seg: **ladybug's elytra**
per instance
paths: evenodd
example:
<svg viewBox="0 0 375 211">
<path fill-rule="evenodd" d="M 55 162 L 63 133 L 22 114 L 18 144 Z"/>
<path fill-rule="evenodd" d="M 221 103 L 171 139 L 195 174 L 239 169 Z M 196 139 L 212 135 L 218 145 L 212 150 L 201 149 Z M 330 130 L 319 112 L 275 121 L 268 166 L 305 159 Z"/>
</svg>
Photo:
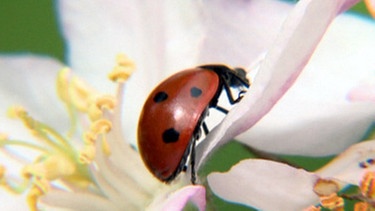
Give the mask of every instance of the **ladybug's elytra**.
<svg viewBox="0 0 375 211">
<path fill-rule="evenodd" d="M 225 113 L 228 112 L 217 105 L 219 96 L 224 88 L 226 92 L 230 103 L 233 104 L 240 101 L 244 92 L 240 92 L 238 98 L 234 99 L 231 91 L 231 87 L 249 87 L 249 82 L 246 78 L 246 72 L 240 68 L 231 69 L 222 65 L 205 65 L 179 72 L 166 79 L 153 90 L 146 101 L 140 116 L 138 127 L 138 147 L 143 160 L 146 166 L 152 174 L 160 180 L 167 183 L 173 180 L 184 168 L 190 153 L 192 172 L 191 182 L 195 184 L 194 155 L 195 142 L 200 136 L 201 126 L 206 134 L 209 131 L 203 121 L 207 114 L 209 108 L 215 108 Z"/>
</svg>

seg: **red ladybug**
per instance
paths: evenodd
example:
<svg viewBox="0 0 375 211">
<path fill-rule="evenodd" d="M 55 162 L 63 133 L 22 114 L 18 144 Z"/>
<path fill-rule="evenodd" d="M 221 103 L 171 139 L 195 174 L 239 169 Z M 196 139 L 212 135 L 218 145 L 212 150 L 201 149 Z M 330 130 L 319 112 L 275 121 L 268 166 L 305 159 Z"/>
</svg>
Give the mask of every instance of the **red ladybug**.
<svg viewBox="0 0 375 211">
<path fill-rule="evenodd" d="M 168 183 L 174 179 L 184 168 L 189 154 L 191 154 L 191 171 L 192 175 L 191 180 L 194 185 L 195 182 L 194 155 L 195 141 L 200 138 L 201 126 L 207 135 L 208 130 L 203 121 L 207 115 L 209 108 L 215 108 L 227 114 L 225 109 L 217 105 L 219 96 L 224 89 L 231 105 L 240 101 L 244 92 L 243 87 L 249 88 L 249 82 L 246 78 L 246 72 L 240 68 L 231 69 L 222 65 L 206 65 L 195 68 L 185 70 L 177 73 L 168 78 L 160 84 L 151 92 L 144 105 L 140 117 L 138 128 L 138 147 L 143 160 L 150 172 L 160 180 Z M 231 87 L 242 89 L 240 90 L 238 98 L 234 99 L 231 91 Z"/>
</svg>

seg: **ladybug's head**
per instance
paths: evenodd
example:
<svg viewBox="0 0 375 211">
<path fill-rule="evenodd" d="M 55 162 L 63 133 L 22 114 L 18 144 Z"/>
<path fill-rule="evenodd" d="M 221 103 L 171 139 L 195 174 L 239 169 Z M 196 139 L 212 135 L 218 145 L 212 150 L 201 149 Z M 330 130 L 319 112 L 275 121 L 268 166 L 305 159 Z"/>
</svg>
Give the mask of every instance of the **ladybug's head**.
<svg viewBox="0 0 375 211">
<path fill-rule="evenodd" d="M 230 74 L 230 77 L 228 83 L 231 87 L 239 87 L 244 86 L 248 88 L 249 86 L 249 81 L 246 77 L 247 72 L 242 68 L 235 68 L 231 70 L 232 74 Z"/>
</svg>

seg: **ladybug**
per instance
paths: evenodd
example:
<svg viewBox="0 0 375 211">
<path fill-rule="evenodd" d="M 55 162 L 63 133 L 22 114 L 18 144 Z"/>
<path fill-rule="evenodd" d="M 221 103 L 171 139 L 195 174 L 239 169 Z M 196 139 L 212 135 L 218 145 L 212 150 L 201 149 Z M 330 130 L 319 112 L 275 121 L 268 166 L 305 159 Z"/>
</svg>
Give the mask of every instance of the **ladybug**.
<svg viewBox="0 0 375 211">
<path fill-rule="evenodd" d="M 243 69 L 239 68 L 232 69 L 223 65 L 206 65 L 181 71 L 171 76 L 161 83 L 151 92 L 144 105 L 140 117 L 138 127 L 138 145 L 141 156 L 146 166 L 151 173 L 160 180 L 167 183 L 171 182 L 181 171 L 186 169 L 186 163 L 190 154 L 191 169 L 191 182 L 195 185 L 195 171 L 194 167 L 195 159 L 195 142 L 199 139 L 202 127 L 207 136 L 208 130 L 204 120 L 208 113 L 209 108 L 215 108 L 222 112 L 227 113 L 227 110 L 217 105 L 219 97 L 224 89 L 231 105 L 240 101 L 245 90 L 244 87 L 249 88 L 249 82 Z M 231 87 L 240 89 L 238 98 L 234 99 L 231 91 Z"/>
</svg>

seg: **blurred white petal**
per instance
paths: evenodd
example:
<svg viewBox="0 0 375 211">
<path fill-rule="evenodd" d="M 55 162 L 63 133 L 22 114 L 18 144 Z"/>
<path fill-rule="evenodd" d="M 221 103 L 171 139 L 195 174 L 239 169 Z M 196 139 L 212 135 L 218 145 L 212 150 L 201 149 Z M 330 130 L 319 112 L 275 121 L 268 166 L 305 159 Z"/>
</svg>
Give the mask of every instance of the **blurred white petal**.
<svg viewBox="0 0 375 211">
<path fill-rule="evenodd" d="M 19 105 L 24 105 L 34 116 L 43 121 L 47 121 L 51 122 L 53 126 L 62 127 L 67 124 L 68 118 L 63 118 L 65 114 L 64 106 L 60 103 L 55 91 L 55 83 L 57 72 L 63 67 L 61 63 L 56 60 L 49 57 L 26 54 L 10 54 L 6 55 L 2 54 L 0 57 L 0 93 L 1 97 L 0 106 L 2 109 L 0 112 L 0 117 L 4 118 L 7 110 L 10 106 Z M 46 105 L 50 105 L 49 110 L 55 115 L 49 115 L 51 114 L 45 111 Z M 2 132 L 7 132 L 3 130 Z"/>
<path fill-rule="evenodd" d="M 348 101 L 348 95 L 351 90 L 364 82 L 371 84 L 375 82 L 375 59 L 375 38 L 375 23 L 352 15 L 342 15 L 335 20 L 319 45 L 311 60 L 293 86 L 266 116 L 249 130 L 237 137 L 242 142 L 263 150 L 278 153 L 308 155 L 327 155 L 337 153 L 363 138 L 367 129 L 375 119 L 375 108 L 374 103 L 353 99 L 355 102 Z"/>
<path fill-rule="evenodd" d="M 204 39 L 199 53 L 200 57 L 197 64 L 204 63 L 220 63 L 227 64 L 232 66 L 247 67 L 271 46 L 285 19 L 288 14 L 293 7 L 293 4 L 280 1 L 271 0 L 253 1 L 238 1 L 216 0 L 214 1 L 205 1 L 202 10 L 204 27 L 206 35 Z"/>
<path fill-rule="evenodd" d="M 374 79 L 374 84 L 370 83 L 364 83 L 355 87 L 349 91 L 348 95 L 348 99 L 352 101 L 366 102 L 371 101 L 371 102 L 375 102 L 375 77 Z"/>
</svg>

